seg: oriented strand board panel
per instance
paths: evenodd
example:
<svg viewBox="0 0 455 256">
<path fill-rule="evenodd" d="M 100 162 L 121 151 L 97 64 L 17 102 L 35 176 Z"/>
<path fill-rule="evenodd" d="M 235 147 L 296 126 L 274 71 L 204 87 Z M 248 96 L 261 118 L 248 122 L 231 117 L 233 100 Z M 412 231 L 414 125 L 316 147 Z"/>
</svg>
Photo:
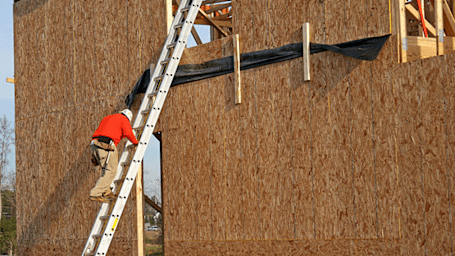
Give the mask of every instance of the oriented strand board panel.
<svg viewBox="0 0 455 256">
<path fill-rule="evenodd" d="M 16 126 L 17 194 L 18 255 L 67 255 L 80 254 L 99 208 L 99 204 L 88 200 L 89 192 L 101 174 L 91 171 L 89 143 L 92 134 L 104 116 L 118 112 L 124 108 L 123 100 L 142 72 L 141 67 L 150 61 L 161 49 L 162 40 L 166 35 L 159 8 L 142 1 L 118 2 L 69 0 L 61 1 L 32 1 L 22 0 L 14 3 L 15 51 L 15 64 L 16 82 L 15 86 Z M 135 223 L 132 219 L 135 214 L 135 193 L 131 194 L 116 235 L 117 240 L 111 247 L 111 251 L 120 251 L 129 255 L 135 253 L 136 234 Z"/>
</svg>

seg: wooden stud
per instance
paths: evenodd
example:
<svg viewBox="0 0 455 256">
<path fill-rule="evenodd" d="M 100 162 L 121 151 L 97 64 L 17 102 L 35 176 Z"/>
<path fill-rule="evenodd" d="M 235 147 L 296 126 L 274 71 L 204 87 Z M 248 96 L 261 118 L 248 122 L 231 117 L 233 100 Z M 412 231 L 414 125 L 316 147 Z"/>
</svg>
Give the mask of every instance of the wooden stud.
<svg viewBox="0 0 455 256">
<path fill-rule="evenodd" d="M 193 25 L 191 32 L 191 33 L 193 36 L 197 44 L 198 45 L 202 45 L 203 43 L 198 34 L 194 26 Z"/>
<path fill-rule="evenodd" d="M 242 90 L 241 86 L 240 65 L 240 55 L 239 38 L 239 34 L 235 34 L 233 38 L 234 52 L 234 78 L 236 91 L 235 104 L 240 104 L 241 102 Z"/>
<path fill-rule="evenodd" d="M 447 1 L 444 0 L 442 3 L 443 4 L 444 26 L 446 33 L 447 36 L 455 36 L 455 20 L 452 12 L 447 2 Z"/>
<path fill-rule="evenodd" d="M 400 51 L 401 63 L 407 62 L 407 39 L 406 18 L 405 5 L 404 1 L 398 1 L 398 7 L 400 23 L 400 32 L 399 30 L 400 38 L 400 45 L 401 43 Z"/>
<path fill-rule="evenodd" d="M 304 81 L 309 81 L 311 80 L 310 75 L 310 27 L 309 23 L 304 23 L 302 28 L 303 30 L 303 59 L 304 77 Z"/>
<path fill-rule="evenodd" d="M 136 199 L 137 211 L 137 229 L 138 235 L 137 233 L 138 245 L 138 256 L 144 256 L 145 254 L 144 231 L 144 207 L 143 186 L 143 162 L 142 160 L 142 164 L 138 171 L 136 179 L 136 195 L 137 201 Z"/>
<path fill-rule="evenodd" d="M 174 17 L 173 18 L 173 13 L 172 0 L 165 0 L 166 2 L 166 23 L 167 33 L 169 33 Z"/>
<path fill-rule="evenodd" d="M 6 82 L 11 83 L 15 84 L 13 83 L 15 83 L 15 79 L 13 78 L 6 78 Z"/>
<path fill-rule="evenodd" d="M 406 4 L 405 7 L 409 14 L 411 14 L 413 18 L 420 22 L 421 20 L 420 15 L 418 10 L 414 8 L 411 4 Z M 428 33 L 432 36 L 436 37 L 436 34 L 437 36 L 436 30 L 426 18 L 425 20 L 425 25 L 427 28 Z"/>
<path fill-rule="evenodd" d="M 443 7 L 442 0 L 434 0 L 435 14 L 436 27 L 437 35 L 437 49 L 438 55 L 440 55 L 444 54 L 444 44 L 443 46 L 444 38 L 444 32 L 443 13 Z"/>
<path fill-rule="evenodd" d="M 442 6 L 442 14 L 443 26 L 443 30 L 446 34 L 448 36 L 455 36 L 455 20 L 451 10 L 446 0 L 439 0 L 442 2 L 440 2 Z M 430 0 L 431 4 L 436 8 L 434 9 L 438 10 L 435 0 Z M 436 10 L 435 14 L 435 19 L 437 22 L 437 14 L 438 12 Z"/>
</svg>

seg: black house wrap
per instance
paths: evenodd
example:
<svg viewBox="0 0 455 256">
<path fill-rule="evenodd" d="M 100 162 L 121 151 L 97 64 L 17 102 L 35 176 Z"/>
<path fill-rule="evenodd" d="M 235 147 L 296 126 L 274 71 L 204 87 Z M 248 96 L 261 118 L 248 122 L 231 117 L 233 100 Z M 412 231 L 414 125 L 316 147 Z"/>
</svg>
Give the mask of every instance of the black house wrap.
<svg viewBox="0 0 455 256">
<path fill-rule="evenodd" d="M 334 52 L 357 59 L 371 61 L 375 60 L 390 35 L 362 39 L 333 45 L 315 44 L 310 42 L 310 53 L 313 54 L 328 51 Z M 233 56 L 223 58 L 214 60 L 199 64 L 189 64 L 179 66 L 176 72 L 171 86 L 182 84 L 218 76 L 234 72 L 234 63 Z M 240 69 L 245 70 L 292 59 L 302 57 L 303 55 L 303 47 L 302 43 L 295 43 L 286 45 L 278 48 L 259 51 L 240 54 Z M 145 93 L 150 82 L 150 70 L 146 69 L 129 95 L 125 98 L 125 103 L 129 109 L 133 103 L 135 95 L 139 93 Z"/>
</svg>

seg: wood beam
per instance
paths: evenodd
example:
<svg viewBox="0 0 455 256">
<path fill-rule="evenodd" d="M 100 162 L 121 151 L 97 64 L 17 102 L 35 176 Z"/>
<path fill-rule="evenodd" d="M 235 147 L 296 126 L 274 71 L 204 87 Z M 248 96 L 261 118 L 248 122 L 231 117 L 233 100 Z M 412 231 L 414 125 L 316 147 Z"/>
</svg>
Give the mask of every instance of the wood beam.
<svg viewBox="0 0 455 256">
<path fill-rule="evenodd" d="M 144 233 L 144 207 L 143 186 L 143 160 L 142 163 L 138 171 L 136 179 L 136 195 L 137 201 L 136 199 L 137 211 L 137 226 L 138 252 L 138 256 L 145 256 L 145 245 L 144 240 L 145 242 Z"/>
<path fill-rule="evenodd" d="M 408 4 L 404 6 L 410 15 L 411 13 L 411 16 L 420 22 L 421 20 L 420 15 L 418 10 L 414 8 L 411 4 Z M 436 34 L 436 29 L 433 27 L 429 21 L 425 19 L 425 25 L 427 28 L 428 33 L 433 36 L 436 37 L 437 33 Z"/>
<path fill-rule="evenodd" d="M 222 2 L 226 2 L 226 0 L 206 0 L 202 2 L 201 5 L 201 6 L 204 5 L 217 3 Z"/>
<path fill-rule="evenodd" d="M 310 24 L 308 23 L 304 23 L 302 28 L 303 40 L 303 63 L 304 81 L 310 81 Z"/>
<path fill-rule="evenodd" d="M 145 202 L 148 204 L 157 211 L 161 213 L 162 215 L 162 210 L 160 206 L 159 206 L 152 200 L 148 197 L 149 196 L 144 195 Z"/>
<path fill-rule="evenodd" d="M 435 13 L 435 19 L 437 35 L 436 40 L 437 38 L 437 51 L 438 55 L 440 55 L 444 54 L 444 32 L 443 11 L 443 7 L 442 0 L 432 0 L 434 1 Z"/>
<path fill-rule="evenodd" d="M 227 3 L 229 4 L 223 4 L 211 6 L 211 8 L 205 11 L 208 14 L 215 12 L 219 10 L 221 10 L 232 6 L 232 3 Z"/>
<path fill-rule="evenodd" d="M 243 101 L 241 99 L 242 97 L 241 77 L 240 68 L 240 55 L 239 38 L 239 34 L 235 34 L 233 38 L 234 58 L 234 78 L 236 91 L 235 104 L 239 104 Z"/>
<path fill-rule="evenodd" d="M 444 30 L 447 36 L 455 36 L 455 20 L 452 12 L 446 0 L 439 0 L 442 6 L 442 10 L 443 24 Z M 430 0 L 431 3 L 435 8 L 437 11 L 437 7 L 436 5 L 435 0 Z M 437 12 L 436 10 L 435 17 L 437 17 Z M 437 18 L 434 19 L 437 21 Z"/>
<path fill-rule="evenodd" d="M 407 39 L 406 16 L 405 5 L 404 1 L 399 0 L 398 3 L 398 8 L 400 24 L 400 28 L 399 32 L 400 42 L 401 47 L 400 48 L 400 62 L 402 63 L 407 62 Z"/>
<path fill-rule="evenodd" d="M 204 12 L 200 7 L 199 9 L 199 13 L 212 25 L 221 33 L 226 37 L 228 37 L 229 36 L 227 32 L 225 31 L 217 24 L 219 21 L 218 22 L 211 19 L 208 14 Z M 195 23 L 196 25 L 196 22 Z M 232 24 L 231 25 L 232 27 Z"/>
<path fill-rule="evenodd" d="M 447 2 L 445 0 L 442 2 L 443 6 L 444 25 L 445 31 L 447 36 L 455 36 L 455 20 L 452 12 Z"/>
<path fill-rule="evenodd" d="M 15 79 L 13 78 L 6 78 L 6 82 L 11 83 L 15 84 L 13 83 L 15 83 Z"/>
<path fill-rule="evenodd" d="M 231 28 L 233 27 L 232 22 L 231 20 L 225 21 L 227 20 L 217 20 L 211 19 L 211 22 L 203 18 L 199 18 L 195 20 L 195 24 L 202 25 L 211 25 L 215 24 L 220 27 L 227 27 Z"/>
<path fill-rule="evenodd" d="M 172 23 L 174 18 L 173 15 L 173 1 L 171 0 L 165 0 L 166 16 L 166 22 L 167 34 L 169 33 L 171 26 Z"/>
<path fill-rule="evenodd" d="M 203 44 L 202 41 L 199 36 L 194 26 L 193 25 L 191 32 L 191 33 L 193 36 L 197 44 L 197 45 L 201 45 Z"/>
</svg>

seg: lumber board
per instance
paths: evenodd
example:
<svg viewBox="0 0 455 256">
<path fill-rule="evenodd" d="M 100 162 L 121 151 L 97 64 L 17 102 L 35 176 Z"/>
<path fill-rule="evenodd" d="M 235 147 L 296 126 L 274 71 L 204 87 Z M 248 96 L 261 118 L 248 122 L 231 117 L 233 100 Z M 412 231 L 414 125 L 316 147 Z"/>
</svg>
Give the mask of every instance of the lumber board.
<svg viewBox="0 0 455 256">
<path fill-rule="evenodd" d="M 396 117 L 396 107 L 394 86 L 393 82 L 392 71 L 396 62 L 395 58 L 396 38 L 391 38 L 386 44 L 377 59 L 371 63 L 371 78 L 372 84 L 371 88 L 372 92 L 374 151 L 374 164 L 376 181 L 377 209 L 377 237 L 382 238 L 399 238 L 399 213 L 398 209 L 399 201 L 397 160 L 396 157 L 397 152 Z"/>
<path fill-rule="evenodd" d="M 408 36 L 407 39 L 408 45 L 407 56 L 407 60 L 410 61 L 418 60 L 431 57 L 437 56 L 437 40 L 434 38 L 428 38 Z"/>
<path fill-rule="evenodd" d="M 424 190 L 425 196 L 424 202 L 425 206 L 425 228 L 427 243 L 427 254 L 450 254 L 452 249 L 450 243 L 451 229 L 450 231 L 448 185 L 447 174 L 444 157 L 445 151 L 444 145 L 446 139 L 444 106 L 443 69 L 443 62 L 444 58 L 441 56 L 433 59 L 422 60 L 422 79 L 419 84 L 420 89 L 421 107 L 421 119 L 422 125 L 421 129 L 422 161 Z"/>
<path fill-rule="evenodd" d="M 144 256 L 145 247 L 144 230 L 144 205 L 143 174 L 143 161 L 142 164 L 137 173 L 135 182 L 136 192 L 136 211 L 137 231 L 136 229 L 137 235 L 137 245 L 138 251 L 137 255 L 140 256 Z"/>
<path fill-rule="evenodd" d="M 303 32 L 302 30 L 303 38 L 302 44 L 303 46 L 303 63 L 304 81 L 308 81 L 311 80 L 310 71 L 310 24 L 308 23 L 304 23 L 303 26 Z"/>
<path fill-rule="evenodd" d="M 437 33 L 437 38 L 436 36 L 437 42 L 437 49 L 438 55 L 440 55 L 444 54 L 444 44 L 443 46 L 444 38 L 444 27 L 443 6 L 443 0 L 434 0 L 434 4 L 433 5 L 435 9 L 435 26 Z"/>
<path fill-rule="evenodd" d="M 243 212 L 243 219 L 244 239 L 260 239 L 260 212 L 259 203 L 258 180 L 258 171 L 257 138 L 256 136 L 258 127 L 257 120 L 256 85 L 255 81 L 258 72 L 254 70 L 244 70 L 243 91 L 243 97 L 244 101 L 240 106 L 240 132 L 241 134 L 240 149 L 242 157 L 242 190 L 244 191 L 242 196 Z"/>
<path fill-rule="evenodd" d="M 400 63 L 408 62 L 407 61 L 407 39 L 406 20 L 405 5 L 403 1 L 398 1 L 397 5 L 397 10 L 399 14 L 398 16 L 399 20 L 399 34 L 400 42 L 399 40 L 400 56 Z"/>
<path fill-rule="evenodd" d="M 194 101 L 195 135 L 197 139 L 195 142 L 195 162 L 196 182 L 195 186 L 197 187 L 196 193 L 197 207 L 197 238 L 206 241 L 212 239 L 212 226 L 211 211 L 212 207 L 211 196 L 211 175 L 210 132 L 210 123 L 206 121 L 209 120 L 209 80 L 202 80 L 194 83 L 194 97 L 199 100 Z"/>
<path fill-rule="evenodd" d="M 402 238 L 401 249 L 403 254 L 410 255 L 421 255 L 425 253 L 424 226 L 424 209 L 422 184 L 421 175 L 421 153 L 419 132 L 418 128 L 420 124 L 420 113 L 418 97 L 418 81 L 420 81 L 419 73 L 421 73 L 421 61 L 415 61 L 404 64 L 395 66 L 393 73 L 396 95 L 401 95 L 401 97 L 396 97 L 397 115 L 397 136 L 398 156 L 397 154 L 399 173 L 400 203 L 400 237 Z"/>
<path fill-rule="evenodd" d="M 224 90 L 223 76 L 218 76 L 209 80 L 209 104 L 210 140 L 211 178 L 212 227 L 212 239 L 217 240 L 225 240 L 227 235 L 226 231 L 227 227 L 226 218 L 227 211 L 226 198 L 226 159 L 224 146 L 226 142 L 225 140 L 226 126 L 225 122 L 226 118 L 224 111 L 225 107 L 223 94 Z"/>
<path fill-rule="evenodd" d="M 411 14 L 413 18 L 414 18 L 418 21 L 421 22 L 421 19 L 419 11 L 409 4 L 408 3 L 405 7 L 409 14 Z M 435 28 L 428 20 L 424 19 L 425 21 L 425 25 L 430 36 L 436 37 L 437 33 Z"/>
<path fill-rule="evenodd" d="M 240 52 L 239 37 L 238 33 L 233 36 L 233 42 L 232 40 L 234 52 L 233 54 L 234 58 L 234 77 L 235 97 L 235 104 L 240 104 L 242 101 L 242 91 L 241 82 L 240 61 Z"/>
</svg>

